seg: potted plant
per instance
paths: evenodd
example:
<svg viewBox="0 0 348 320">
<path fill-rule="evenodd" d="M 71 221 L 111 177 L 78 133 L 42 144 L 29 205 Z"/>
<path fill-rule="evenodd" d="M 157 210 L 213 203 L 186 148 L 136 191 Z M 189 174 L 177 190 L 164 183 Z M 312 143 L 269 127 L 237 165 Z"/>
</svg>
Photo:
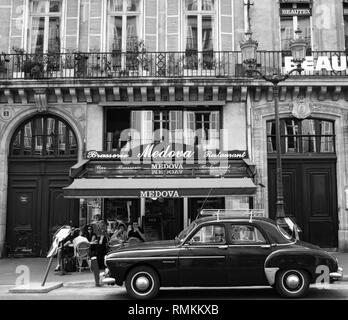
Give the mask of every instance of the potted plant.
<svg viewBox="0 0 348 320">
<path fill-rule="evenodd" d="M 145 44 L 143 40 L 135 40 L 130 42 L 127 45 L 126 62 L 126 66 L 129 71 L 129 75 L 132 76 L 136 76 L 143 75 L 143 71 L 148 74 L 149 68 L 149 61 L 147 56 L 147 52 Z"/>
<path fill-rule="evenodd" d="M 63 54 L 62 63 L 62 77 L 65 78 L 70 78 L 75 76 L 75 50 L 65 50 L 65 53 Z"/>
<path fill-rule="evenodd" d="M 25 55 L 25 50 L 21 48 L 16 47 L 12 47 L 12 51 L 14 54 L 13 73 L 13 78 L 17 78 L 22 79 L 24 78 L 24 65 L 23 63 Z"/>
<path fill-rule="evenodd" d="M 0 78 L 6 78 L 7 76 L 8 68 L 8 64 L 10 61 L 9 57 L 6 53 L 2 52 L 0 56 Z"/>
<path fill-rule="evenodd" d="M 81 51 L 76 51 L 74 55 L 75 65 L 75 75 L 78 77 L 85 77 L 88 73 L 88 65 L 87 61 L 89 58 L 88 54 L 80 52 Z"/>
<path fill-rule="evenodd" d="M 110 76 L 111 74 L 111 66 L 110 68 L 111 62 L 107 60 L 107 55 L 103 54 L 98 51 L 98 49 L 93 49 L 92 51 L 91 49 L 90 61 L 91 61 L 88 66 L 88 75 L 90 75 L 94 77 L 99 77 Z"/>
<path fill-rule="evenodd" d="M 29 78 L 34 79 L 42 78 L 44 74 L 44 65 L 42 57 L 34 54 L 33 55 L 29 54 L 24 55 L 23 65 L 23 69 L 25 77 L 25 78 Z"/>
<path fill-rule="evenodd" d="M 167 60 L 167 66 L 166 70 L 167 76 L 182 76 L 183 70 L 183 63 L 184 57 L 180 55 L 179 57 L 177 53 L 170 53 Z"/>
</svg>

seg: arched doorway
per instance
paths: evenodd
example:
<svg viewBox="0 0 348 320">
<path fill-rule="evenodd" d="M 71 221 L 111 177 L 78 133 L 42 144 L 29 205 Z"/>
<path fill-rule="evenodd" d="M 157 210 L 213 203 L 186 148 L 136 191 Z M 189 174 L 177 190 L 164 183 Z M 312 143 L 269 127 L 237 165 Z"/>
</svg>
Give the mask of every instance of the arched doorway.
<svg viewBox="0 0 348 320">
<path fill-rule="evenodd" d="M 6 240 L 9 254 L 18 255 L 45 256 L 51 243 L 53 234 L 59 226 L 70 223 L 78 225 L 78 203 L 74 200 L 64 199 L 62 189 L 69 184 L 69 170 L 77 161 L 78 148 L 75 134 L 67 122 L 56 116 L 46 114 L 34 116 L 21 124 L 15 132 L 12 138 L 9 151 L 7 219 Z"/>
<path fill-rule="evenodd" d="M 313 118 L 304 119 L 288 118 L 280 120 L 281 145 L 285 210 L 286 214 L 293 217 L 302 230 L 301 239 L 326 248 L 338 248 L 338 218 L 336 165 L 337 161 L 335 141 L 335 121 Z M 276 205 L 276 161 L 275 122 L 270 120 L 267 124 L 267 132 L 269 195 L 269 211 L 271 219 L 275 217 Z"/>
</svg>

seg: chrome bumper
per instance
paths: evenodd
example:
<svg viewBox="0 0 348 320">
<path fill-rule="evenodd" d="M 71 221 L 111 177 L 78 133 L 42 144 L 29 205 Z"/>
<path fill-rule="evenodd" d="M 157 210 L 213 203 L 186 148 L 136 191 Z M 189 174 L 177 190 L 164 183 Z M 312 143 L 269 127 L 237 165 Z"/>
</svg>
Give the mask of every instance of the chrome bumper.
<svg viewBox="0 0 348 320">
<path fill-rule="evenodd" d="M 116 281 L 115 279 L 110 277 L 108 268 L 106 268 L 104 272 L 100 273 L 100 279 L 102 280 L 100 280 L 102 284 L 107 285 L 115 285 Z"/>
<path fill-rule="evenodd" d="M 330 273 L 330 280 L 333 281 L 339 281 L 343 279 L 343 270 L 340 266 L 337 271 L 337 272 Z"/>
</svg>

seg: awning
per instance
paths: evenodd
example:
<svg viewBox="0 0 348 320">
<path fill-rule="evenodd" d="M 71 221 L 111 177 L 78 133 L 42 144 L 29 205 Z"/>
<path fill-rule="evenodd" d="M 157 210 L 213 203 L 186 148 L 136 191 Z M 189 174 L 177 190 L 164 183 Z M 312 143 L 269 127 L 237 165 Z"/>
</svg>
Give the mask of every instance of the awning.
<svg viewBox="0 0 348 320">
<path fill-rule="evenodd" d="M 69 198 L 89 198 L 93 197 L 112 198 L 172 198 L 195 197 L 222 197 L 236 195 L 241 195 L 246 196 L 253 195 L 257 188 L 250 178 L 189 178 L 185 179 L 181 178 L 155 179 L 103 179 L 83 178 L 81 179 L 75 179 L 73 183 L 64 189 L 64 197 Z"/>
</svg>

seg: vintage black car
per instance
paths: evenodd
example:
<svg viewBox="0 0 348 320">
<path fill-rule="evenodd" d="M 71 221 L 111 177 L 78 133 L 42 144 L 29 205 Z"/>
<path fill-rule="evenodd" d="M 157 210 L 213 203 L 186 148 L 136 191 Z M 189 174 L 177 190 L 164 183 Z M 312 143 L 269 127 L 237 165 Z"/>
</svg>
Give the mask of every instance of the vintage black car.
<svg viewBox="0 0 348 320">
<path fill-rule="evenodd" d="M 222 287 L 245 286 L 273 286 L 281 296 L 289 298 L 296 298 L 304 296 L 308 291 L 309 285 L 316 282 L 319 275 L 325 279 L 323 272 L 327 269 L 327 279 L 331 282 L 341 279 L 343 270 L 339 267 L 337 259 L 317 246 L 294 239 L 281 227 L 272 220 L 266 218 L 247 216 L 212 215 L 195 220 L 173 240 L 150 242 L 127 246 L 122 246 L 108 254 L 105 258 L 105 263 L 107 267 L 105 275 L 105 283 L 115 282 L 119 287 L 125 283 L 126 291 L 132 298 L 143 299 L 150 299 L 155 297 L 161 287 Z"/>
</svg>

